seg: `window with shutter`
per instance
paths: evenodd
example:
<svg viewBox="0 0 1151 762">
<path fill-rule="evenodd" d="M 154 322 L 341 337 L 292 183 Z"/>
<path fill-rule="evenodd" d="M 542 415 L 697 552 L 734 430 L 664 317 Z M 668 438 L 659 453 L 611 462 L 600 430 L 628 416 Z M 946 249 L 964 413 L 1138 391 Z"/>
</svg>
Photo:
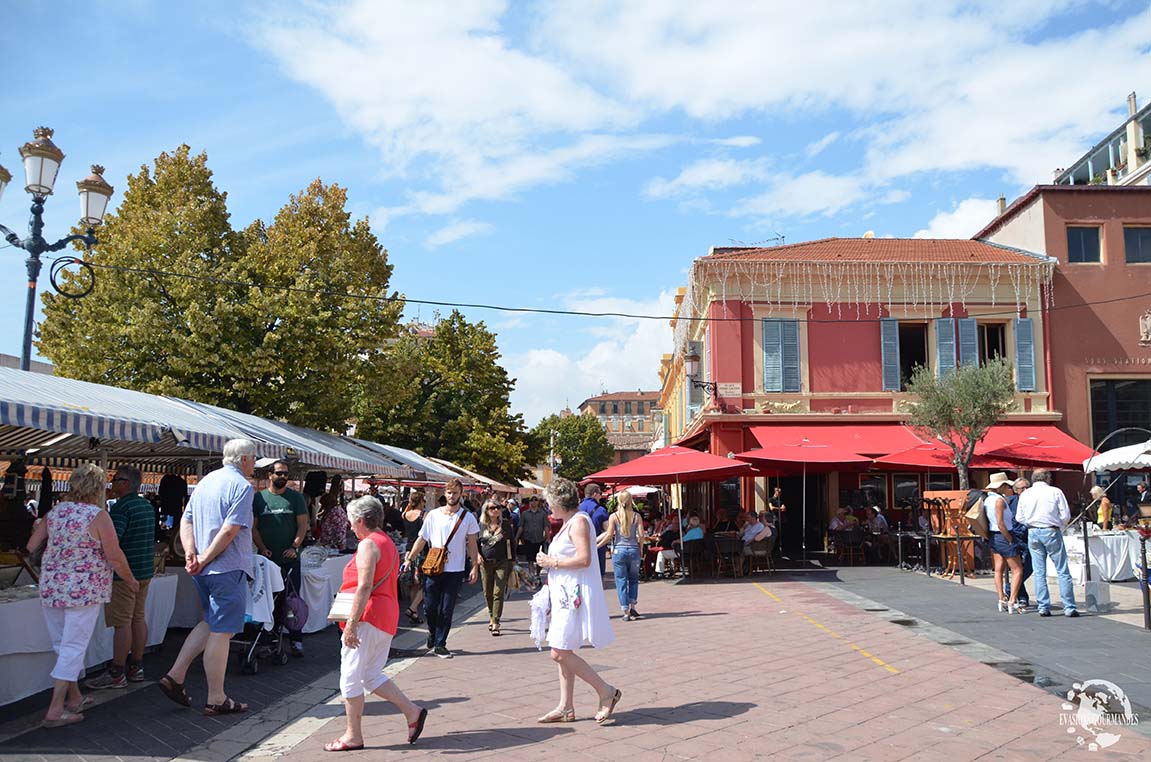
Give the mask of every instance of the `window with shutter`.
<svg viewBox="0 0 1151 762">
<path fill-rule="evenodd" d="M 880 320 L 881 328 L 881 336 L 883 391 L 900 391 L 901 387 L 899 348 L 899 320 L 886 318 Z"/>
<path fill-rule="evenodd" d="M 941 379 L 954 371 L 956 367 L 956 346 L 955 321 L 951 318 L 940 318 L 935 320 L 937 351 L 937 361 L 938 375 Z"/>
<path fill-rule="evenodd" d="M 800 369 L 799 324 L 798 320 L 764 319 L 763 326 L 764 391 L 798 393 L 803 389 Z"/>
<path fill-rule="evenodd" d="M 1015 318 L 1015 360 L 1017 387 L 1019 391 L 1036 391 L 1036 380 L 1033 321 L 1029 318 Z"/>
<path fill-rule="evenodd" d="M 979 364 L 978 328 L 976 318 L 962 318 L 957 320 L 959 337 L 959 362 L 962 367 L 975 366 Z"/>
</svg>

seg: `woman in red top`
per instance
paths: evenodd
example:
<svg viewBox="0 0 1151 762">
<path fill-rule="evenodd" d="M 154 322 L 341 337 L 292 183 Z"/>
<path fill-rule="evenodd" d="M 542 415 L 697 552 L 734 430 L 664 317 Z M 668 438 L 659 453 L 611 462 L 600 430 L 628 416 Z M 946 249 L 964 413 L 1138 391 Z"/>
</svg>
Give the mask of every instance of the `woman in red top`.
<svg viewBox="0 0 1151 762">
<path fill-rule="evenodd" d="M 383 531 L 384 513 L 382 505 L 375 497 L 365 496 L 352 501 L 346 509 L 350 526 L 358 541 L 357 550 L 345 568 L 340 592 L 354 592 L 352 611 L 347 623 L 343 623 L 340 685 L 345 700 L 346 730 L 341 737 L 325 745 L 325 751 L 350 751 L 364 748 L 362 721 L 366 691 L 394 704 L 403 713 L 408 725 L 408 743 L 414 743 L 422 732 L 428 711 L 413 703 L 384 673 L 392 639 L 397 630 L 399 611 L 397 593 L 398 553 L 392 541 Z"/>
</svg>

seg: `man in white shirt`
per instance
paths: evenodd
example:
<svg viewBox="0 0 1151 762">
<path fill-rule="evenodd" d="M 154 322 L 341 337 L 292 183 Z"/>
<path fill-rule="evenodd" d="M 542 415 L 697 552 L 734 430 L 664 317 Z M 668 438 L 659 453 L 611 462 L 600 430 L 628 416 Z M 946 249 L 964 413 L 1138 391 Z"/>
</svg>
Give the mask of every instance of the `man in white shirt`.
<svg viewBox="0 0 1151 762">
<path fill-rule="evenodd" d="M 1062 531 L 1070 521 L 1070 510 L 1063 491 L 1050 485 L 1051 475 L 1049 469 L 1039 469 L 1033 472 L 1031 479 L 1032 484 L 1019 497 L 1014 521 L 1028 526 L 1028 544 L 1035 573 L 1036 602 L 1040 617 L 1050 617 L 1050 598 L 1046 573 L 1048 556 L 1055 567 L 1065 616 L 1074 618 L 1079 616 L 1074 599 L 1073 583 L 1068 568 Z"/>
<path fill-rule="evenodd" d="M 741 540 L 744 544 L 745 548 L 750 545 L 764 528 L 763 524 L 759 517 L 753 514 L 746 522 L 741 533 Z"/>
<path fill-rule="evenodd" d="M 425 546 L 447 549 L 447 559 L 442 573 L 434 576 L 424 575 L 425 601 L 428 629 L 427 648 L 440 658 L 452 658 L 452 654 L 445 644 L 451 628 L 454 610 L 465 575 L 465 559 L 470 556 L 472 563 L 471 571 L 467 578 L 469 585 L 477 582 L 480 565 L 478 545 L 479 525 L 473 513 L 464 510 L 461 503 L 462 485 L 458 479 L 450 479 L 443 488 L 446 504 L 426 513 L 418 537 L 407 554 L 402 569 L 406 569 L 420 554 Z"/>
</svg>

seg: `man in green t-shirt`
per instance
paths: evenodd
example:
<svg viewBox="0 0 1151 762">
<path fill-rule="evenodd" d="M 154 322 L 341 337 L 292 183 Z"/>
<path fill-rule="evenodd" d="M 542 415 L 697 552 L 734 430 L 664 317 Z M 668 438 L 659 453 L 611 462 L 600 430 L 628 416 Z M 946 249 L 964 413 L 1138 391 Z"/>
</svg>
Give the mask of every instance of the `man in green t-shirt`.
<svg viewBox="0 0 1151 762">
<path fill-rule="evenodd" d="M 253 541 L 260 553 L 274 561 L 284 571 L 288 573 L 298 592 L 301 588 L 301 578 L 299 552 L 307 533 L 309 516 L 305 499 L 301 493 L 288 487 L 289 464 L 285 461 L 276 461 L 272 467 L 270 487 L 256 495 L 253 502 L 254 520 L 252 530 Z M 303 656 L 303 648 L 299 633 L 291 633 L 291 653 L 295 656 Z"/>
<path fill-rule="evenodd" d="M 137 493 L 143 477 L 136 467 L 125 465 L 116 470 L 108 493 L 116 500 L 109 512 L 115 528 L 119 544 L 127 559 L 133 575 L 139 582 L 139 589 L 134 594 L 118 576 L 114 578 L 110 603 L 105 604 L 105 625 L 114 628 L 112 664 L 104 674 L 85 683 L 91 689 L 125 688 L 128 682 L 140 682 L 145 679 L 142 661 L 148 638 L 148 629 L 145 617 L 148 586 L 154 574 L 156 511 L 152 504 Z"/>
</svg>

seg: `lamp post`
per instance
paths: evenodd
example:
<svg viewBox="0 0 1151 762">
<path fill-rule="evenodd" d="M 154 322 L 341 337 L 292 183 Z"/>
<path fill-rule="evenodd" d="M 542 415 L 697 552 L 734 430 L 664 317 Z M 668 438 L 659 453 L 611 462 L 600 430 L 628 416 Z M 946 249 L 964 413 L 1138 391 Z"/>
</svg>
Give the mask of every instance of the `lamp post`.
<svg viewBox="0 0 1151 762">
<path fill-rule="evenodd" d="M 114 189 L 102 176 L 104 169 L 97 165 L 92 166 L 92 175 L 76 183 L 81 204 L 80 225 L 87 229 L 85 234 L 68 236 L 50 244 L 43 236 L 43 210 L 48 196 L 52 194 L 57 174 L 65 155 L 52 141 L 53 129 L 40 127 L 33 131 L 34 139 L 19 148 L 23 162 L 26 180 L 25 190 L 32 196 L 31 214 L 28 237 L 23 239 L 7 227 L 0 225 L 0 232 L 8 243 L 27 252 L 28 256 L 26 262 L 28 285 L 20 369 L 30 370 L 32 334 L 34 322 L 36 289 L 41 267 L 41 254 L 58 251 L 74 241 L 81 241 L 89 248 L 97 244 L 95 229 L 101 222 Z M 0 165 L 0 197 L 12 177 L 9 171 Z"/>
<path fill-rule="evenodd" d="M 718 382 L 710 381 L 702 381 L 696 380 L 698 376 L 700 368 L 700 358 L 698 354 L 693 353 L 685 356 L 685 374 L 692 387 L 702 389 L 706 391 L 710 400 L 714 400 L 717 395 Z"/>
</svg>

